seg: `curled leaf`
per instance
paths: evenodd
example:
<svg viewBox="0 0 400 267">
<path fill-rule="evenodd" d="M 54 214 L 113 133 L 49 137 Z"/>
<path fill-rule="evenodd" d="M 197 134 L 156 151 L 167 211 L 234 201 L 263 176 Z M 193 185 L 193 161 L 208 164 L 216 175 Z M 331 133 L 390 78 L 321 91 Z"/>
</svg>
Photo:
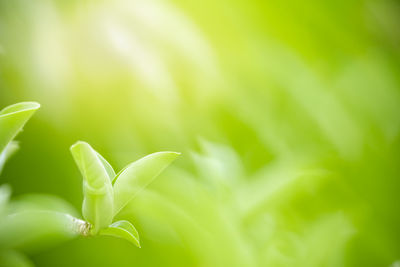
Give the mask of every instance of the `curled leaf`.
<svg viewBox="0 0 400 267">
<path fill-rule="evenodd" d="M 139 192 L 154 180 L 168 165 L 172 163 L 180 153 L 174 152 L 157 152 L 142 158 L 130 164 L 121 171 L 113 180 L 114 186 L 114 216 Z"/>
<path fill-rule="evenodd" d="M 84 218 L 93 225 L 93 233 L 96 234 L 100 229 L 105 228 L 112 222 L 113 214 L 113 191 L 109 175 L 102 161 L 99 157 L 97 152 L 86 142 L 79 141 L 72 146 L 71 147 L 71 152 L 78 166 L 83 177 L 83 187 L 84 197 L 82 209 L 82 213 Z"/>
<path fill-rule="evenodd" d="M 124 220 L 122 220 L 114 223 L 109 226 L 108 228 L 101 230 L 99 234 L 102 235 L 111 236 L 121 238 L 126 240 L 138 247 L 140 248 L 140 242 L 139 235 L 137 231 L 133 225 L 128 221 Z"/>
</svg>

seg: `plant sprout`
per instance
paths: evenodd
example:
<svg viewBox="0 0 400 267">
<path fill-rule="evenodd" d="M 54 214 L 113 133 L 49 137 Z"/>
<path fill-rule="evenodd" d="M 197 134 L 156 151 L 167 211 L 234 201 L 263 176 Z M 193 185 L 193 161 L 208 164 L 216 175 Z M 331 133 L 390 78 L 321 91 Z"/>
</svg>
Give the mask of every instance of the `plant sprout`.
<svg viewBox="0 0 400 267">
<path fill-rule="evenodd" d="M 84 198 L 82 206 L 82 213 L 84 220 L 78 219 L 79 216 L 71 206 L 59 197 L 35 194 L 21 196 L 10 203 L 11 188 L 7 185 L 0 186 L 0 262 L 4 262 L 9 266 L 33 266 L 20 251 L 24 252 L 33 251 L 79 236 L 90 236 L 103 235 L 112 236 L 124 239 L 140 248 L 139 234 L 132 223 L 126 220 L 113 221 L 114 217 L 145 187 L 157 177 L 180 154 L 175 152 L 159 152 L 151 154 L 128 165 L 117 174 L 108 162 L 86 142 L 80 141 L 71 146 L 71 153 L 83 177 L 83 190 Z M 18 133 L 40 105 L 34 102 L 23 102 L 4 108 L 0 113 L 0 172 L 6 160 L 18 149 L 17 143 L 13 140 Z"/>
<path fill-rule="evenodd" d="M 137 193 L 145 187 L 180 154 L 175 152 L 159 152 L 151 154 L 129 165 L 116 174 L 110 164 L 86 142 L 79 141 L 71 147 L 71 151 L 83 177 L 83 186 L 84 198 L 82 208 L 82 212 L 83 216 L 87 222 L 81 231 L 83 235 L 109 235 L 123 238 L 140 247 L 139 236 L 135 228 L 130 222 L 123 220 L 112 223 L 114 216 L 134 198 Z"/>
</svg>

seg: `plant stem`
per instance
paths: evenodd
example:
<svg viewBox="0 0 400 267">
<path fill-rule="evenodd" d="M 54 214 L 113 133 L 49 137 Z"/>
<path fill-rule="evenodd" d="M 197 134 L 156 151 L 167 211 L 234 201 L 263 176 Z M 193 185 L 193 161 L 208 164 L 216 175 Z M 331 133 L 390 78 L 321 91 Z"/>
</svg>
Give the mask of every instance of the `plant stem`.
<svg viewBox="0 0 400 267">
<path fill-rule="evenodd" d="M 70 217 L 71 221 L 71 227 L 74 232 L 81 236 L 86 237 L 90 236 L 90 231 L 92 227 L 92 226 L 89 222 L 76 218 L 72 216 L 68 215 Z"/>
</svg>

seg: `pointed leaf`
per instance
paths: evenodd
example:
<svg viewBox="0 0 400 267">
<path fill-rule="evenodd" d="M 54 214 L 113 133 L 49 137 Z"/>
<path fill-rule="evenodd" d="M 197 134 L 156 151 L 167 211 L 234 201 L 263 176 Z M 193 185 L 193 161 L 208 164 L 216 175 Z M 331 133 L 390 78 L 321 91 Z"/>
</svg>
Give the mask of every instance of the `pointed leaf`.
<svg viewBox="0 0 400 267">
<path fill-rule="evenodd" d="M 88 143 L 79 141 L 72 146 L 71 147 L 71 152 L 82 174 L 84 181 L 83 185 L 84 197 L 82 212 L 84 218 L 93 225 L 93 231 L 95 235 L 100 229 L 105 228 L 112 222 L 113 214 L 113 191 L 110 179 L 107 171 L 97 153 Z"/>
<path fill-rule="evenodd" d="M 21 130 L 24 125 L 33 114 L 40 106 L 37 102 L 22 102 L 7 107 L 0 111 L 0 154 L 4 150 L 7 145 L 17 134 Z"/>
<path fill-rule="evenodd" d="M 149 155 L 134 162 L 126 167 L 114 178 L 114 214 L 116 214 L 139 192 L 149 184 L 181 153 L 174 152 L 158 152 Z"/>
<path fill-rule="evenodd" d="M 121 220 L 114 223 L 109 226 L 108 228 L 101 230 L 99 234 L 102 235 L 111 236 L 121 238 L 126 240 L 130 242 L 136 246 L 140 248 L 140 242 L 139 235 L 137 231 L 133 225 L 129 222 L 125 220 Z"/>
</svg>

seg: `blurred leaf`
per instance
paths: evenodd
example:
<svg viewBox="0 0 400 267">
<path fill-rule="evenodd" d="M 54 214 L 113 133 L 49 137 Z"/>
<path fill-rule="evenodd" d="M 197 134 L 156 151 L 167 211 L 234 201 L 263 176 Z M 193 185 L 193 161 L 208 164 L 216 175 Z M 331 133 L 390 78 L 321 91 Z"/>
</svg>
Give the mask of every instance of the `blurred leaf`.
<svg viewBox="0 0 400 267">
<path fill-rule="evenodd" d="M 26 252 L 32 252 L 44 249 L 50 246 L 69 240 L 79 234 L 74 227 L 75 218 L 67 214 L 52 211 L 34 210 L 28 210 L 22 212 L 11 214 L 3 218 L 0 222 L 0 249 L 17 249 Z"/>
<path fill-rule="evenodd" d="M 37 194 L 26 194 L 17 197 L 13 199 L 13 200 L 10 204 L 10 212 L 15 213 L 29 210 L 46 211 L 52 211 L 65 213 L 71 215 L 75 217 L 79 217 L 78 213 L 72 205 L 63 199 L 59 197 L 51 195 Z"/>
<path fill-rule="evenodd" d="M 24 125 L 33 114 L 40 106 L 37 102 L 22 102 L 7 107 L 0 111 L 0 151 L 3 151 L 7 145 L 18 133 Z"/>
<path fill-rule="evenodd" d="M 9 158 L 18 150 L 19 146 L 17 142 L 13 141 L 11 141 L 5 148 L 1 153 L 0 156 L 0 173 L 1 173 L 4 166 L 4 165 Z"/>
<path fill-rule="evenodd" d="M 128 241 L 136 246 L 140 248 L 140 242 L 139 235 L 137 231 L 133 225 L 129 222 L 125 220 L 121 220 L 116 222 L 112 224 L 107 228 L 100 231 L 100 235 L 112 236 L 124 239 Z"/>
<path fill-rule="evenodd" d="M 130 164 L 118 173 L 113 182 L 114 184 L 114 214 L 116 214 L 138 193 L 142 190 L 156 178 L 168 165 L 172 163 L 180 153 L 174 152 L 157 152 L 142 158 Z"/>
<path fill-rule="evenodd" d="M 93 225 L 93 232 L 97 233 L 100 229 L 105 228 L 112 222 L 113 214 L 113 192 L 111 182 L 109 178 L 109 175 L 104 166 L 102 160 L 98 157 L 98 153 L 86 142 L 80 141 L 71 146 L 71 152 L 81 172 L 84 179 L 83 185 L 84 197 L 82 211 L 84 218 Z"/>
</svg>

